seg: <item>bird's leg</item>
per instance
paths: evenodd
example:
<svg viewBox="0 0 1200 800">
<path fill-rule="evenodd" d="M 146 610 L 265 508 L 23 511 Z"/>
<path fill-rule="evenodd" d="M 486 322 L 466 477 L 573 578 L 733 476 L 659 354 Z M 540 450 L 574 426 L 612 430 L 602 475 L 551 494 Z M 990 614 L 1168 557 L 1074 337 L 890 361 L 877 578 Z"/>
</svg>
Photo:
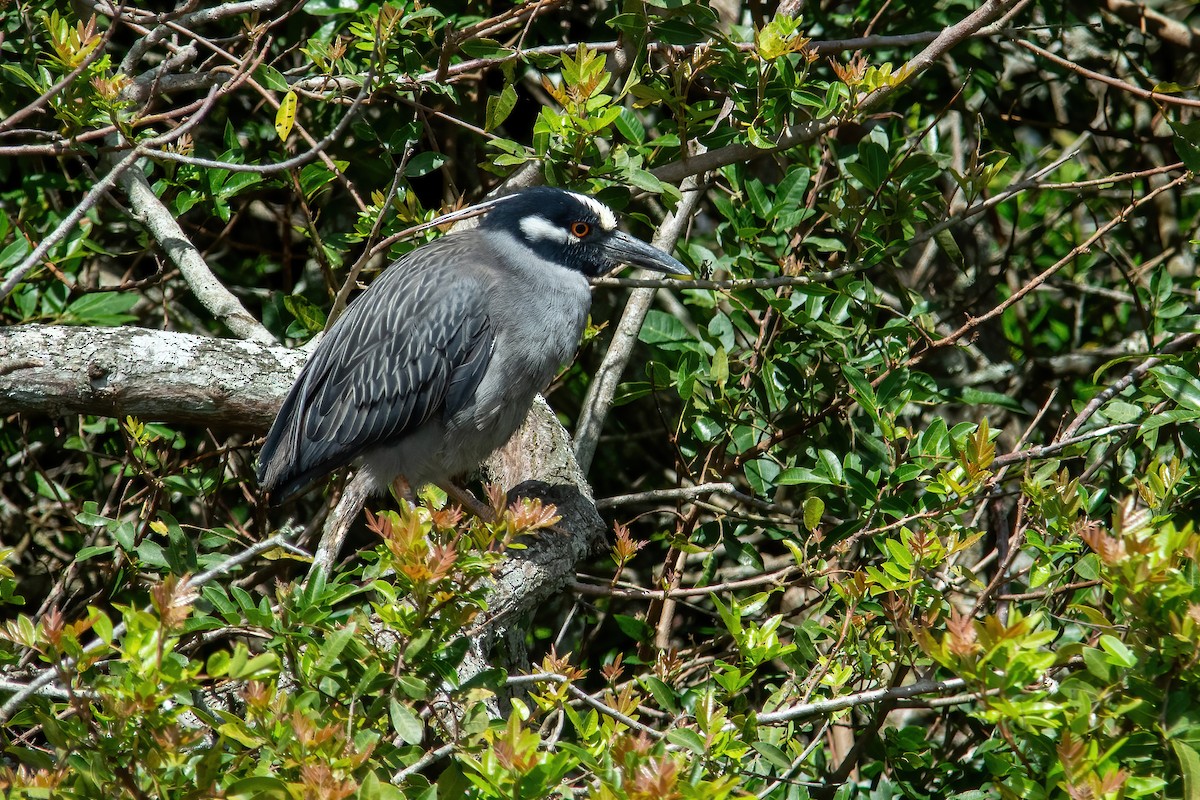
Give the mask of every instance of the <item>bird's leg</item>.
<svg viewBox="0 0 1200 800">
<path fill-rule="evenodd" d="M 467 489 L 461 488 L 452 482 L 448 480 L 438 484 L 448 497 L 469 513 L 485 522 L 495 522 L 495 514 L 493 510 L 480 501 Z"/>
<path fill-rule="evenodd" d="M 398 500 L 402 499 L 409 503 L 410 506 L 415 506 L 418 500 L 417 495 L 417 491 L 403 475 L 398 475 L 393 481 L 391 485 L 392 494 Z"/>
<path fill-rule="evenodd" d="M 349 481 L 342 496 L 324 525 L 321 537 L 310 568 L 309 577 L 320 571 L 327 579 L 352 523 L 362 509 L 371 492 L 368 476 L 361 472 Z"/>
</svg>

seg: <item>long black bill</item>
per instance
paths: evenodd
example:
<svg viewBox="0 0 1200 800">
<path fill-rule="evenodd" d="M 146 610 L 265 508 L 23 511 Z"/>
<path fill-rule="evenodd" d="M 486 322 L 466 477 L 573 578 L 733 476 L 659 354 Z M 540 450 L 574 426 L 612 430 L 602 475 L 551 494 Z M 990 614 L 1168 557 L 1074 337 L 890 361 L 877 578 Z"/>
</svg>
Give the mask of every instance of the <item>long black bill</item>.
<svg viewBox="0 0 1200 800">
<path fill-rule="evenodd" d="M 680 262 L 667 253 L 628 234 L 621 231 L 615 231 L 604 244 L 606 252 L 615 261 L 671 275 L 691 275 L 690 271 Z"/>
</svg>

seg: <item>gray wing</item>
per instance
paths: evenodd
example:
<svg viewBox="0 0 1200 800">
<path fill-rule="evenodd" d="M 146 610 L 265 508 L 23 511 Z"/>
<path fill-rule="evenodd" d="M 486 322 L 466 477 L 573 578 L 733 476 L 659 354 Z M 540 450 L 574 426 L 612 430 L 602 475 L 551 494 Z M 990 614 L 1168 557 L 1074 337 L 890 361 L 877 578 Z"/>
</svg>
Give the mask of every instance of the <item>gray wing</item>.
<svg viewBox="0 0 1200 800">
<path fill-rule="evenodd" d="M 260 454 L 259 482 L 279 503 L 304 488 L 315 479 L 345 465 L 371 446 L 399 439 L 439 414 L 446 420 L 471 400 L 490 360 L 494 339 L 485 306 L 485 289 L 473 271 L 479 267 L 467 262 L 461 234 L 420 247 L 385 271 L 331 327 L 310 358 L 282 406 Z"/>
</svg>

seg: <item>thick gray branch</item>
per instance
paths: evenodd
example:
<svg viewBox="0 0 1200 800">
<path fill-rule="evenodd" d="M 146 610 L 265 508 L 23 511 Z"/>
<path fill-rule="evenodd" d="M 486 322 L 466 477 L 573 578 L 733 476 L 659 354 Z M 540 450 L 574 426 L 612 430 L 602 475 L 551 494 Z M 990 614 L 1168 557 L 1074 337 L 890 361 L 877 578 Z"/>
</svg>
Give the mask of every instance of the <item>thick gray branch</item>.
<svg viewBox="0 0 1200 800">
<path fill-rule="evenodd" d="M 266 430 L 305 358 L 299 351 L 249 342 L 135 328 L 101 328 L 28 325 L 0 329 L 0 413 L 33 412 L 58 416 L 66 414 L 130 415 L 147 420 L 180 423 L 198 423 L 226 429 Z"/>
</svg>

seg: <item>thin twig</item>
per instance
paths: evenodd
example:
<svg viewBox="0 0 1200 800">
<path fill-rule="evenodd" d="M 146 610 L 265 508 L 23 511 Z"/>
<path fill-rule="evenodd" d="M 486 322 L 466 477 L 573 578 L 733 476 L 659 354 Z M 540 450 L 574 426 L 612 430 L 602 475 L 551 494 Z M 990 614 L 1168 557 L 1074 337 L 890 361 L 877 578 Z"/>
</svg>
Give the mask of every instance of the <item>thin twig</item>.
<svg viewBox="0 0 1200 800">
<path fill-rule="evenodd" d="M 1159 195 L 1193 179 L 1191 172 L 1186 172 L 1175 179 L 1154 189 L 1132 203 L 1099 228 L 1082 243 L 1074 248 L 1064 257 L 1025 284 L 992 309 L 978 317 L 973 317 L 952 333 L 926 346 L 909 359 L 908 366 L 913 366 L 931 352 L 954 343 L 987 321 L 995 318 L 1014 305 L 1056 273 L 1087 251 L 1113 229 L 1127 220 L 1133 212 Z"/>
<path fill-rule="evenodd" d="M 899 687 L 874 689 L 811 703 L 800 704 L 776 711 L 759 714 L 756 720 L 761 725 L 774 725 L 818 715 L 831 713 L 848 708 L 928 694 L 937 694 L 959 690 L 966 687 L 966 680 L 954 678 L 940 681 L 927 679 Z"/>
<path fill-rule="evenodd" d="M 391 779 L 392 784 L 398 784 L 430 765 L 452 754 L 460 745 L 456 742 L 452 742 L 428 752 L 410 766 L 396 772 Z"/>
<path fill-rule="evenodd" d="M 1053 63 L 1090 80 L 1102 83 L 1138 97 L 1155 102 L 1175 105 L 1192 108 L 1200 108 L 1200 101 L 1145 89 L 1113 77 L 1087 69 L 1069 60 L 1044 49 L 1026 40 L 1011 38 L 1013 44 Z"/>
<path fill-rule="evenodd" d="M 728 593 L 737 590 L 770 586 L 782 586 L 800 569 L 793 565 L 779 570 L 745 579 L 689 588 L 676 588 L 669 590 L 654 590 L 638 587 L 616 588 L 607 584 L 603 586 L 596 586 L 573 580 L 569 585 L 572 590 L 584 595 L 646 600 L 651 601 L 672 598 L 697 597 Z"/>
<path fill-rule="evenodd" d="M 569 677 L 555 673 L 539 673 L 529 675 L 510 676 L 507 681 L 508 685 L 517 685 L 533 682 L 545 682 L 566 684 L 569 692 L 575 697 L 592 708 L 620 722 L 630 728 L 646 734 L 656 739 L 664 738 L 666 734 L 656 729 L 639 722 L 577 688 Z"/>
<path fill-rule="evenodd" d="M 31 269 L 41 263 L 49 250 L 65 238 L 94 206 L 109 192 L 126 171 L 138 163 L 142 155 L 142 148 L 135 148 L 117 163 L 99 180 L 92 187 L 66 217 L 49 233 L 42 240 L 26 258 L 9 272 L 0 288 L 0 299 L 7 297 L 25 277 Z"/>
</svg>

